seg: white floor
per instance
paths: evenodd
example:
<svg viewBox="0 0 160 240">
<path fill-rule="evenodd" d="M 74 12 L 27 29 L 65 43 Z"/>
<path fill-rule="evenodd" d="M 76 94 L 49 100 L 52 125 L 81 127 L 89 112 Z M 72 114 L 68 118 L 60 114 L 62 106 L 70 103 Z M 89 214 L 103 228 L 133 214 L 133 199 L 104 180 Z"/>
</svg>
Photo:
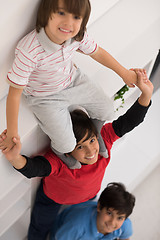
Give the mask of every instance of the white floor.
<svg viewBox="0 0 160 240">
<path fill-rule="evenodd" d="M 131 216 L 131 218 L 133 225 L 133 231 L 134 231 L 133 235 L 132 240 L 140 240 L 138 239 L 147 240 L 159 240 L 160 238 L 160 165 L 133 191 L 133 193 L 136 197 L 136 204 L 133 212 Z"/>
</svg>

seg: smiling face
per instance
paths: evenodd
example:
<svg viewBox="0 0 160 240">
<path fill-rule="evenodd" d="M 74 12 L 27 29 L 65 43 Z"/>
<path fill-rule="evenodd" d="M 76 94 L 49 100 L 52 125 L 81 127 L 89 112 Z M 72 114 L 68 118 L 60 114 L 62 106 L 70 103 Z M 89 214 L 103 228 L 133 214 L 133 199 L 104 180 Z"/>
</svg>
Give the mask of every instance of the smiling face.
<svg viewBox="0 0 160 240">
<path fill-rule="evenodd" d="M 97 162 L 98 158 L 99 148 L 99 144 L 96 136 L 94 135 L 93 135 L 88 139 L 87 140 L 88 133 L 86 133 L 86 135 L 80 140 L 75 148 L 71 153 L 72 156 L 80 162 L 86 164 L 91 165 Z"/>
<path fill-rule="evenodd" d="M 107 209 L 105 208 L 100 209 L 100 208 L 98 203 L 97 210 L 97 230 L 101 233 L 105 235 L 114 231 L 118 229 L 122 226 L 123 223 L 126 218 L 126 215 L 124 214 L 118 214 L 118 212 L 112 208 Z"/>
<path fill-rule="evenodd" d="M 63 0 L 59 0 L 58 5 L 58 10 L 54 13 L 52 13 L 48 21 L 48 23 L 46 27 L 45 26 L 45 31 L 50 40 L 57 44 L 62 44 L 67 40 L 72 38 L 76 36 L 80 30 L 81 25 L 83 20 L 82 16 L 77 16 L 71 13 L 67 12 L 64 5 Z"/>
</svg>

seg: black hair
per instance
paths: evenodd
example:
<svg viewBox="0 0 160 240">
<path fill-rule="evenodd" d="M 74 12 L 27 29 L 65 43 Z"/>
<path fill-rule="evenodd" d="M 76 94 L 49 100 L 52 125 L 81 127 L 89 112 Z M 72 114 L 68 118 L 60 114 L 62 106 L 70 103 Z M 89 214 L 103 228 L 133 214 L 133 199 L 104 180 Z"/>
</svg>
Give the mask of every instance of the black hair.
<svg viewBox="0 0 160 240">
<path fill-rule="evenodd" d="M 87 140 L 94 135 L 95 136 L 97 137 L 98 133 L 96 128 L 92 121 L 87 114 L 83 111 L 79 109 L 77 110 L 75 110 L 70 113 L 73 127 L 73 130 L 77 143 L 82 139 L 83 139 L 86 134 L 87 134 L 85 141 L 86 140 Z"/>
<path fill-rule="evenodd" d="M 134 195 L 133 195 L 127 191 L 126 190 L 125 186 L 121 183 L 112 182 L 111 184 L 110 182 L 101 194 L 98 202 L 99 204 L 99 208 L 101 209 L 106 208 L 107 210 L 110 208 L 112 208 L 118 212 L 118 214 L 125 214 L 126 216 L 126 218 L 131 214 L 135 205 L 135 199 Z"/>
</svg>

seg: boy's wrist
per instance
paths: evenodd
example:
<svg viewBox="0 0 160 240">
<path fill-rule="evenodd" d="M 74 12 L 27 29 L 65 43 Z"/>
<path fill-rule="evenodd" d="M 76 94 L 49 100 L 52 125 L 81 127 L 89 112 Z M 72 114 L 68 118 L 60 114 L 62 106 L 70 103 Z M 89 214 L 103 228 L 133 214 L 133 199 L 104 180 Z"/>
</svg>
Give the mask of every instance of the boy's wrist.
<svg viewBox="0 0 160 240">
<path fill-rule="evenodd" d="M 7 130 L 7 134 L 6 132 L 7 139 L 8 139 L 12 140 L 14 137 L 18 137 L 18 133 L 16 132 L 12 132 L 8 131 L 8 128 Z"/>
<path fill-rule="evenodd" d="M 14 167 L 14 168 L 18 169 L 22 169 L 26 164 L 27 162 L 26 158 L 21 155 L 19 155 L 15 157 L 13 161 L 12 159 L 10 162 Z"/>
<path fill-rule="evenodd" d="M 145 107 L 148 107 L 150 103 L 151 99 L 152 98 L 147 95 L 142 93 L 138 100 L 139 104 Z"/>
</svg>

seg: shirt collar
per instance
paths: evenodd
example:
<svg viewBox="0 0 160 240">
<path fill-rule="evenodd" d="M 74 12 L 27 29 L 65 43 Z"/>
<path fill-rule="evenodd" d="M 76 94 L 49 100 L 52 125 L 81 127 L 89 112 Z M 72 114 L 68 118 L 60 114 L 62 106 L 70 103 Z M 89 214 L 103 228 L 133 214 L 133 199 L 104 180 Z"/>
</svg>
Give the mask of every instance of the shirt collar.
<svg viewBox="0 0 160 240">
<path fill-rule="evenodd" d="M 68 40 L 63 43 L 65 44 L 60 45 L 53 42 L 49 39 L 45 32 L 44 28 L 41 28 L 40 32 L 37 35 L 38 40 L 44 49 L 44 50 L 48 52 L 52 52 L 52 53 L 57 51 L 61 49 L 63 47 L 68 47 L 66 46 L 70 45 L 73 40 L 71 39 Z"/>
</svg>

